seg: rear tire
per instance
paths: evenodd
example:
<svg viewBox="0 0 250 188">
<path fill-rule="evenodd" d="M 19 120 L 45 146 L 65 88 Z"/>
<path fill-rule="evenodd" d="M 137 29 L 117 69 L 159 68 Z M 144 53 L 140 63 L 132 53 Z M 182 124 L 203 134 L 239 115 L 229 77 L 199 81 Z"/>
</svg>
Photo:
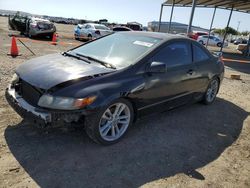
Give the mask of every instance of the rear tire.
<svg viewBox="0 0 250 188">
<path fill-rule="evenodd" d="M 93 35 L 89 34 L 87 40 L 90 41 L 92 40 L 92 36 Z"/>
<path fill-rule="evenodd" d="M 201 40 L 198 42 L 203 45 L 204 45 L 204 42 Z"/>
<path fill-rule="evenodd" d="M 222 43 L 217 43 L 217 47 L 221 47 L 222 45 Z"/>
<path fill-rule="evenodd" d="M 91 139 L 95 142 L 99 144 L 108 145 L 116 143 L 124 136 L 133 122 L 134 117 L 134 113 L 132 105 L 128 100 L 124 99 L 118 99 L 112 102 L 104 108 L 99 110 L 95 113 L 92 115 L 86 117 L 85 122 L 85 128 L 86 132 Z"/>
<path fill-rule="evenodd" d="M 215 101 L 217 93 L 218 93 L 219 89 L 219 79 L 217 78 L 213 78 L 210 82 L 206 91 L 203 98 L 202 102 L 207 105 L 211 104 Z"/>
</svg>

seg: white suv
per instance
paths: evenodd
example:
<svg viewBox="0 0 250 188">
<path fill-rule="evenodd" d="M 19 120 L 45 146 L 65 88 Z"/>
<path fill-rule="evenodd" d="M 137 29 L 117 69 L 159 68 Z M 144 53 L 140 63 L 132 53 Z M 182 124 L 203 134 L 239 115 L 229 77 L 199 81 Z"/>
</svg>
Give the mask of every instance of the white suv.
<svg viewBox="0 0 250 188">
<path fill-rule="evenodd" d="M 206 45 L 207 41 L 208 39 L 208 41 L 208 45 L 212 46 L 216 46 L 221 47 L 223 42 L 220 38 L 213 36 L 209 36 L 209 41 L 208 38 L 208 35 L 202 35 L 204 36 L 199 36 L 197 40 L 198 42 L 204 45 Z M 224 47 L 228 46 L 228 42 L 225 41 L 224 43 Z"/>
<path fill-rule="evenodd" d="M 107 27 L 106 26 L 101 24 L 88 23 L 83 25 L 79 24 L 76 26 L 74 34 L 75 35 L 75 39 L 86 39 L 91 40 L 95 38 L 99 38 L 99 37 L 107 35 L 112 33 L 112 30 L 111 30 Z"/>
</svg>

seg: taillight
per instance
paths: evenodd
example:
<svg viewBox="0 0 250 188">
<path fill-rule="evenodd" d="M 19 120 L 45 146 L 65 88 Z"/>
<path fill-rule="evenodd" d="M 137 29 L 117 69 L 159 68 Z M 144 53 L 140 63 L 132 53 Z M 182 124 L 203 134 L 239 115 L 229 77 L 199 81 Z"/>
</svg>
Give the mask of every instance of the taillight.
<svg viewBox="0 0 250 188">
<path fill-rule="evenodd" d="M 99 35 L 101 35 L 100 31 L 98 30 L 96 30 L 95 33 Z"/>
<path fill-rule="evenodd" d="M 31 24 L 30 24 L 32 28 L 36 28 L 37 26 L 37 24 L 33 23 Z"/>
</svg>

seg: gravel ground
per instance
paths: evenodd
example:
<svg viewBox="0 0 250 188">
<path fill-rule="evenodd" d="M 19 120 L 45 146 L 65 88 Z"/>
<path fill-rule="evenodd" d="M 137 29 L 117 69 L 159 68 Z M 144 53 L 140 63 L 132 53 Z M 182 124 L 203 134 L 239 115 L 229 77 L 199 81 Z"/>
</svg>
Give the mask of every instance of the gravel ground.
<svg viewBox="0 0 250 188">
<path fill-rule="evenodd" d="M 0 187 L 85 187 L 193 187 L 250 187 L 250 114 L 250 64 L 227 63 L 225 77 L 215 103 L 209 106 L 198 104 L 189 105 L 171 111 L 150 115 L 138 121 L 130 130 L 124 139 L 117 144 L 106 147 L 100 146 L 92 142 L 82 130 L 54 129 L 47 131 L 36 128 L 31 124 L 22 120 L 8 105 L 4 97 L 5 88 L 10 81 L 16 67 L 27 60 L 34 57 L 18 42 L 20 52 L 22 56 L 15 58 L 6 55 L 9 51 L 11 40 L 8 36 L 7 19 L 0 17 L 0 152 Z M 54 46 L 45 41 L 22 39 L 38 56 L 56 52 L 64 51 L 82 43 L 71 39 L 73 31 L 73 26 L 67 25 L 57 25 L 58 31 L 62 44 Z M 241 80 L 230 80 L 230 74 L 241 74 Z"/>
</svg>

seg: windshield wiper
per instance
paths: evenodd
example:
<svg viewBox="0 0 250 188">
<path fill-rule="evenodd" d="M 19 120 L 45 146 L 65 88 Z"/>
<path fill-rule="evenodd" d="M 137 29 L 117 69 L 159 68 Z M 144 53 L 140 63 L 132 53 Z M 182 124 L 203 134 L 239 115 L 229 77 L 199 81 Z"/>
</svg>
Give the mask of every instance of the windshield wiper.
<svg viewBox="0 0 250 188">
<path fill-rule="evenodd" d="M 82 60 L 88 63 L 88 64 L 92 63 L 90 61 L 86 60 L 86 58 L 83 59 L 82 57 L 76 54 L 76 55 L 73 54 L 68 52 L 65 52 L 61 54 L 63 55 L 66 56 L 64 55 L 75 58 L 79 60 Z"/>
<path fill-rule="evenodd" d="M 100 60 L 92 57 L 91 56 L 87 56 L 79 53 L 76 53 L 77 56 L 80 56 L 86 58 L 86 59 L 94 61 L 101 64 L 102 65 L 108 68 L 116 69 L 116 67 L 115 66 L 111 64 Z"/>
</svg>

